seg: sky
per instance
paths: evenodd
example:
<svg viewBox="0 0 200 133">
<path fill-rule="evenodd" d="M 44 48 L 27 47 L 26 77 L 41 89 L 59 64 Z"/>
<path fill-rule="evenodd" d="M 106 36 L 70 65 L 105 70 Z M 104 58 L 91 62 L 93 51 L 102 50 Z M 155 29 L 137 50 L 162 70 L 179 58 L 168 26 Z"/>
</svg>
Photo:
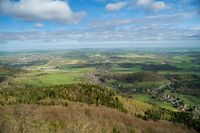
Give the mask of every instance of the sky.
<svg viewBox="0 0 200 133">
<path fill-rule="evenodd" d="M 9 50 L 32 49 L 43 49 L 47 48 L 54 49 L 79 48 L 118 47 L 195 47 L 200 47 L 200 0 L 0 0 L 0 51 Z"/>
</svg>

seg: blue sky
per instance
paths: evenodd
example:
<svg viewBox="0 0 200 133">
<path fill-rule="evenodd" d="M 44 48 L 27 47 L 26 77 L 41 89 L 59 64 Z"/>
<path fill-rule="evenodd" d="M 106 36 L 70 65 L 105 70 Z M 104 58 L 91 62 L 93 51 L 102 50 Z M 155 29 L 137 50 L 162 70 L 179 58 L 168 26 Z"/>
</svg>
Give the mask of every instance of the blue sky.
<svg viewBox="0 0 200 133">
<path fill-rule="evenodd" d="M 54 48 L 59 47 L 71 48 L 84 47 L 123 47 L 123 45 L 132 46 L 154 46 L 152 42 L 156 42 L 156 46 L 173 46 L 177 43 L 177 46 L 200 46 L 200 0 L 0 0 L 0 49 L 4 49 L 17 48 L 22 46 L 27 48 L 42 47 L 50 47 Z M 187 44 L 186 42 L 192 42 Z"/>
</svg>

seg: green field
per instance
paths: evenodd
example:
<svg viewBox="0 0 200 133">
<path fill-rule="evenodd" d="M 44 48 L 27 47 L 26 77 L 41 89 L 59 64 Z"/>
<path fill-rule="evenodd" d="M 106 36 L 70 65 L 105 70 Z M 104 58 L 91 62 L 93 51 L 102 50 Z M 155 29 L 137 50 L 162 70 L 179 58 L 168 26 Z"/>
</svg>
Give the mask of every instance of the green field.
<svg viewBox="0 0 200 133">
<path fill-rule="evenodd" d="M 200 97 L 190 96 L 192 95 L 186 95 L 177 93 L 173 94 L 178 97 L 184 101 L 187 105 L 198 106 L 200 106 Z"/>
<path fill-rule="evenodd" d="M 141 72 L 142 70 L 142 69 L 138 67 L 126 68 L 121 67 L 117 65 L 115 65 L 111 67 L 110 71 L 113 72 L 120 72 L 124 73 L 125 72 L 130 73 L 137 72 Z"/>
<path fill-rule="evenodd" d="M 173 111 L 177 111 L 177 109 L 175 108 L 170 104 L 164 101 L 159 100 L 151 98 L 151 96 L 147 94 L 136 94 L 133 96 L 135 100 L 142 101 L 143 102 L 150 103 L 158 105 L 162 108 L 167 109 Z"/>
<path fill-rule="evenodd" d="M 14 79 L 14 83 L 20 84 L 24 84 L 34 86 L 43 86 L 58 85 L 63 84 L 80 83 L 81 81 L 81 77 L 88 71 L 92 69 L 82 68 L 84 69 L 72 69 L 68 71 L 62 72 L 57 71 L 55 72 L 40 72 L 42 71 L 36 72 L 32 72 L 27 74 L 19 75 L 20 76 Z"/>
<path fill-rule="evenodd" d="M 198 78 L 192 78 L 199 75 L 200 71 L 200 66 L 198 63 L 198 56 L 192 51 L 187 51 L 187 55 L 184 51 L 178 50 L 178 52 L 173 52 L 169 49 L 165 50 L 160 49 L 156 50 L 155 49 L 141 50 L 127 50 L 123 49 L 121 50 L 76 50 L 60 51 L 38 52 L 25 52 L 2 54 L 0 59 L 0 63 L 3 67 L 0 71 L 1 80 L 0 87 L 19 86 L 46 86 L 67 84 L 84 82 L 98 84 L 112 88 L 120 93 L 127 93 L 131 95 L 133 89 L 140 93 L 148 89 L 153 90 L 169 83 L 174 83 L 178 79 L 171 79 L 167 78 L 167 75 L 180 75 L 180 77 L 185 77 L 182 75 L 187 75 L 184 80 L 179 78 L 180 82 L 194 83 L 196 88 L 198 88 Z M 145 94 L 135 96 L 137 100 L 145 102 L 148 101 L 166 109 L 175 110 L 169 103 L 153 99 Z M 184 95 L 176 93 L 176 97 L 183 99 L 186 104 L 198 106 L 199 104 L 199 98 L 196 96 Z M 106 74 L 110 79 L 105 79 Z M 111 76 L 115 74 L 115 79 Z M 8 67 L 12 66 L 10 69 L 5 68 Z M 18 69 L 11 71 L 14 68 Z M 184 86 L 188 84 L 183 84 Z M 180 88 L 181 84 L 179 84 Z"/>
</svg>

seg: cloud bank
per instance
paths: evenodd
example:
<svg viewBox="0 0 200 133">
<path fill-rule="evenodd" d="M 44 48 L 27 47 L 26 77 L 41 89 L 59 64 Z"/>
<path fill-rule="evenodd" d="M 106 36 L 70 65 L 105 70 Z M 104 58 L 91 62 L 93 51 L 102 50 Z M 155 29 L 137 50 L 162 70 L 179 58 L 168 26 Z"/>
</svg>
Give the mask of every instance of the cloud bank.
<svg viewBox="0 0 200 133">
<path fill-rule="evenodd" d="M 48 31 L 37 31 L 15 32 L 6 32 L 0 33 L 0 41 L 4 42 L 15 41 L 39 41 L 45 44 L 52 42 L 56 43 L 61 42 L 68 43 L 72 41 L 79 42 L 99 42 L 122 41 L 120 42 L 127 41 L 167 41 L 190 40 L 200 40 L 200 26 L 196 25 L 188 26 L 184 28 L 177 28 L 176 26 L 191 18 L 196 13 L 192 12 L 190 13 L 184 13 L 169 15 L 162 15 L 150 16 L 141 18 L 129 19 L 121 19 L 99 20 L 93 21 L 86 26 L 84 30 L 73 30 L 67 29 Z"/>
<path fill-rule="evenodd" d="M 60 23 L 78 23 L 81 19 L 83 17 L 87 14 L 83 11 L 79 12 L 73 12 L 70 7 L 66 1 L 56 0 L 21 0 L 18 2 L 16 2 L 8 0 L 1 0 L 0 3 L 0 12 L 4 14 L 13 16 L 16 18 L 27 21 L 54 21 Z"/>
<path fill-rule="evenodd" d="M 134 0 L 136 1 L 130 0 L 124 0 L 126 1 L 121 1 L 120 3 L 120 1 L 113 3 L 108 3 L 105 7 L 107 11 L 119 11 L 127 7 L 127 8 L 130 7 L 131 4 L 134 8 L 140 8 L 153 12 L 159 11 L 167 8 L 167 4 L 163 1 L 147 0 Z"/>
</svg>

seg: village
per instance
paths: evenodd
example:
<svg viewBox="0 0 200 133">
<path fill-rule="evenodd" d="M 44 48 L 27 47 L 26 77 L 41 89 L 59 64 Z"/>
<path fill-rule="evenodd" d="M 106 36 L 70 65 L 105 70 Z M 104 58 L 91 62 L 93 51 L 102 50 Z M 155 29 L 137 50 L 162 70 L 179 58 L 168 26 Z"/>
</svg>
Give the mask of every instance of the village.
<svg viewBox="0 0 200 133">
<path fill-rule="evenodd" d="M 19 67 L 23 67 L 37 65 L 41 65 L 45 64 L 49 62 L 48 58 L 42 56 L 36 55 L 26 55 L 28 56 L 21 57 L 15 62 L 14 62 L 8 66 Z"/>
<path fill-rule="evenodd" d="M 181 111 L 185 112 L 186 111 L 191 111 L 195 110 L 196 112 L 200 112 L 200 106 L 195 106 L 187 105 L 182 99 L 178 97 L 173 95 L 174 90 L 175 89 L 170 87 L 170 84 L 159 86 L 161 87 L 155 88 L 151 88 L 147 89 L 143 88 L 135 88 L 123 87 L 123 85 L 121 84 L 119 84 L 117 85 L 121 93 L 125 95 L 130 98 L 134 98 L 133 94 L 142 93 L 146 93 L 152 97 L 152 98 L 165 101 L 169 103 L 175 108 L 176 108 Z"/>
<path fill-rule="evenodd" d="M 156 89 L 149 89 L 147 90 L 148 94 L 149 94 L 159 99 L 161 99 L 169 103 L 174 107 L 180 110 L 181 111 L 185 112 L 186 111 L 191 111 L 196 110 L 194 111 L 200 112 L 200 106 L 196 107 L 198 106 L 190 106 L 185 103 L 181 98 L 177 97 L 172 94 L 170 94 L 171 90 L 175 90 L 173 89 L 166 90 Z"/>
<path fill-rule="evenodd" d="M 45 57 L 36 55 L 30 55 L 28 56 L 27 56 L 20 58 L 18 62 L 21 63 L 29 63 L 36 62 L 49 60 Z"/>
</svg>

